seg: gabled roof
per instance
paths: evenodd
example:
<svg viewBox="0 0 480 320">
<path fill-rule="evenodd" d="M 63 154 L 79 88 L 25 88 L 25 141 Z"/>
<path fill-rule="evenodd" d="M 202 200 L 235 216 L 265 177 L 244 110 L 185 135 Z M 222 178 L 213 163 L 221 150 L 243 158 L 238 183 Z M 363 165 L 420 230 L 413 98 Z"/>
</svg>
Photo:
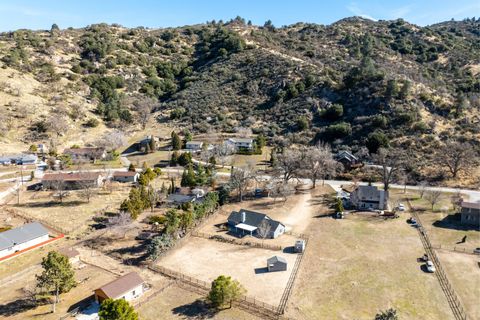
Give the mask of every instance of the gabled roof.
<svg viewBox="0 0 480 320">
<path fill-rule="evenodd" d="M 174 194 L 172 194 L 168 196 L 167 201 L 168 201 L 181 204 L 189 202 L 194 202 L 197 198 L 196 196 L 192 195 Z"/>
<path fill-rule="evenodd" d="M 128 292 L 138 286 L 144 283 L 144 280 L 135 272 L 131 272 L 117 279 L 112 281 L 95 290 L 101 290 L 108 297 L 114 299 L 120 298 L 124 294 Z"/>
<path fill-rule="evenodd" d="M 230 138 L 229 140 L 234 143 L 253 143 L 253 139 L 251 138 Z"/>
<path fill-rule="evenodd" d="M 345 159 L 349 161 L 358 161 L 358 158 L 348 151 L 343 150 L 345 151 L 341 151 L 334 157 L 338 160 L 343 159 Z"/>
<path fill-rule="evenodd" d="M 242 209 L 238 212 L 234 211 L 228 216 L 228 221 L 235 224 L 239 224 L 241 223 L 255 227 L 259 227 L 261 223 L 265 220 L 270 224 L 272 230 L 276 230 L 281 223 L 278 221 L 272 219 L 265 214 L 248 210 Z M 242 221 L 242 213 L 245 213 L 245 221 Z"/>
<path fill-rule="evenodd" d="M 464 208 L 476 209 L 480 209 L 480 202 L 467 202 L 463 201 L 461 204 L 461 207 Z"/>
<path fill-rule="evenodd" d="M 185 144 L 187 145 L 198 146 L 196 145 L 200 146 L 203 145 L 203 142 L 201 141 L 189 141 Z"/>
<path fill-rule="evenodd" d="M 15 245 L 21 244 L 48 234 L 48 230 L 39 222 L 32 222 L 16 228 L 9 230 L 0 233 L 0 250 L 12 247 Z"/>
<path fill-rule="evenodd" d="M 133 171 L 115 171 L 113 174 L 114 177 L 130 177 L 135 176 L 140 173 L 138 173 Z"/>
<path fill-rule="evenodd" d="M 42 181 L 57 181 L 61 180 L 66 181 L 93 181 L 98 179 L 101 174 L 97 172 L 79 172 L 75 173 L 53 173 L 45 174 L 42 179 Z"/>
<path fill-rule="evenodd" d="M 286 258 L 285 260 L 283 257 L 278 256 L 274 256 L 270 258 L 267 261 L 268 264 L 276 264 L 274 263 L 280 262 L 286 264 L 287 264 Z"/>
<path fill-rule="evenodd" d="M 380 195 L 383 191 L 384 190 L 379 190 L 376 186 L 362 185 L 357 187 L 353 192 L 357 194 L 357 197 L 361 200 L 363 198 L 371 200 L 374 199 L 378 200 L 380 199 Z"/>
</svg>

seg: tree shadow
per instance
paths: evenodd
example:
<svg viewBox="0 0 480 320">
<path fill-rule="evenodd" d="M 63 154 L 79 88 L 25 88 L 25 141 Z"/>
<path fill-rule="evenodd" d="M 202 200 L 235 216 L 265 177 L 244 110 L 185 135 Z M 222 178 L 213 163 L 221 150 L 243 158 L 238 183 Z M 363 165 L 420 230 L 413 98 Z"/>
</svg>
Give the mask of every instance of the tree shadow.
<svg viewBox="0 0 480 320">
<path fill-rule="evenodd" d="M 434 226 L 434 227 L 464 231 L 470 231 L 479 230 L 479 227 L 474 225 L 469 225 L 461 224 L 461 215 L 459 214 L 456 214 L 452 215 L 448 215 L 441 220 L 438 220 L 431 224 Z"/>
<path fill-rule="evenodd" d="M 23 299 L 18 299 L 2 305 L 0 305 L 0 316 L 9 317 L 30 310 L 34 309 L 38 306 L 44 305 L 49 303 L 49 299 L 46 298 L 35 301 L 30 298 L 21 298 Z"/>
<path fill-rule="evenodd" d="M 218 310 L 211 308 L 205 301 L 201 299 L 194 300 L 194 302 L 173 308 L 172 310 L 172 314 L 186 317 L 189 319 L 197 319 L 195 320 L 208 319 L 213 318 L 218 312 Z"/>
<path fill-rule="evenodd" d="M 76 200 L 72 200 L 74 201 L 64 202 L 53 201 L 45 202 L 36 202 L 20 204 L 15 204 L 15 207 L 34 208 L 40 208 L 61 207 L 70 207 L 77 206 L 85 204 L 85 202 L 84 201 Z"/>
</svg>

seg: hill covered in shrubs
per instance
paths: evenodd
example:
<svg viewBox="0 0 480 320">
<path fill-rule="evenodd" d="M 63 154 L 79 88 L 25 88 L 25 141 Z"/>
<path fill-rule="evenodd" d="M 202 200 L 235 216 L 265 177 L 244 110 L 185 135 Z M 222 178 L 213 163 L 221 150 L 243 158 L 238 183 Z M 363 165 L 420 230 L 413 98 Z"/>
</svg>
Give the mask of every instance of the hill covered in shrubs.
<svg viewBox="0 0 480 320">
<path fill-rule="evenodd" d="M 81 132 L 96 132 L 113 127 L 140 127 L 141 107 L 146 105 L 159 122 L 174 122 L 194 132 L 233 132 L 239 127 L 249 127 L 273 140 L 284 137 L 296 143 L 312 144 L 321 141 L 331 143 L 334 149 L 349 147 L 354 153 L 366 148 L 371 152 L 382 146 L 408 148 L 426 164 L 435 157 L 435 151 L 449 139 L 472 143 L 478 152 L 480 133 L 480 20 L 451 21 L 424 27 L 414 25 L 402 20 L 375 22 L 356 17 L 344 19 L 330 25 L 300 23 L 276 28 L 269 20 L 264 26 L 254 26 L 239 17 L 228 22 L 209 22 L 205 24 L 168 29 L 124 28 L 118 25 L 97 24 L 81 29 L 60 29 L 55 25 L 48 31 L 19 30 L 0 34 L 0 95 L 6 100 L 2 133 L 12 141 L 10 131 L 23 131 L 18 137 L 25 143 Z M 72 130 L 59 130 L 51 122 L 52 114 Z M 22 86 L 28 80 L 29 86 Z"/>
</svg>

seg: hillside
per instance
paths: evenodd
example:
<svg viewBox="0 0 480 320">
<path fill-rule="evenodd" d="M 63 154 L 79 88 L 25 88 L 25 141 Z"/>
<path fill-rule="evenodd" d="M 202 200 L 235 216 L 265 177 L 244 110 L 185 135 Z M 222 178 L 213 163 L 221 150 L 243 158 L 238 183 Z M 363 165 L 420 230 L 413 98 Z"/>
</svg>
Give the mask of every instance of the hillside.
<svg viewBox="0 0 480 320">
<path fill-rule="evenodd" d="M 420 28 L 402 20 L 375 22 L 355 17 L 341 20 L 329 26 L 303 23 L 277 28 L 270 24 L 260 27 L 247 24 L 240 17 L 227 23 L 213 22 L 206 24 L 166 29 L 129 29 L 116 25 L 94 25 L 81 29 L 59 29 L 54 25 L 50 31 L 19 30 L 0 35 L 0 99 L 3 110 L 1 114 L 1 143 L 4 150 L 22 150 L 34 142 L 51 142 L 59 147 L 76 143 L 93 143 L 108 128 L 120 128 L 130 133 L 143 128 L 137 119 L 145 105 L 153 109 L 156 121 L 150 120 L 147 129 L 173 123 L 196 132 L 224 131 L 232 132 L 238 127 L 248 127 L 273 139 L 283 136 L 300 143 L 330 142 L 335 149 L 346 144 L 356 153 L 366 146 L 373 152 L 379 146 L 407 147 L 413 151 L 419 166 L 428 167 L 439 147 L 448 139 L 470 142 L 480 151 L 480 20 L 470 19 L 459 22 L 451 21 Z"/>
</svg>

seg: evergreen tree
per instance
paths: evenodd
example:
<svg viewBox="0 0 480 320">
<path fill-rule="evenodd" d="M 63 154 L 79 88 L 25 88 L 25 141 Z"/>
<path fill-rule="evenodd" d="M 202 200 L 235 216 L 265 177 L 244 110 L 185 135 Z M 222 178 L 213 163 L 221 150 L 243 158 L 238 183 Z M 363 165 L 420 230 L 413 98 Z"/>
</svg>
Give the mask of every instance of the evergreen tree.
<svg viewBox="0 0 480 320">
<path fill-rule="evenodd" d="M 170 165 L 171 166 L 176 166 L 178 163 L 178 157 L 179 159 L 178 152 L 176 151 L 174 151 L 171 156 Z"/>
<path fill-rule="evenodd" d="M 230 304 L 230 308 L 232 307 L 232 303 L 242 295 L 246 293 L 246 291 L 243 287 L 238 281 L 234 280 L 230 277 L 222 275 L 215 279 L 212 283 L 211 289 L 209 293 L 207 298 L 210 303 L 216 308 L 220 308 L 228 303 Z"/>
<path fill-rule="evenodd" d="M 149 139 L 149 144 L 148 144 L 150 151 L 151 152 L 155 152 L 156 150 L 156 145 L 154 137 L 152 136 L 150 140 Z"/>
<path fill-rule="evenodd" d="M 182 149 L 182 141 L 176 132 L 172 132 L 172 138 L 171 136 L 172 141 L 171 142 L 173 150 L 178 150 Z"/>
<path fill-rule="evenodd" d="M 98 315 L 100 320 L 138 320 L 138 315 L 135 311 L 133 307 L 124 299 L 119 299 L 115 300 L 111 299 L 106 299 L 101 303 L 100 308 Z"/>
<path fill-rule="evenodd" d="M 42 260 L 41 264 L 43 271 L 41 274 L 36 276 L 37 280 L 37 288 L 46 289 L 47 291 L 55 296 L 53 304 L 53 312 L 55 312 L 56 303 L 58 303 L 60 294 L 70 291 L 76 284 L 74 276 L 74 271 L 68 257 L 65 256 L 55 251 L 50 251 Z"/>
<path fill-rule="evenodd" d="M 136 169 L 133 163 L 130 163 L 128 170 L 128 171 L 133 172 L 137 171 L 136 170 Z"/>
</svg>

